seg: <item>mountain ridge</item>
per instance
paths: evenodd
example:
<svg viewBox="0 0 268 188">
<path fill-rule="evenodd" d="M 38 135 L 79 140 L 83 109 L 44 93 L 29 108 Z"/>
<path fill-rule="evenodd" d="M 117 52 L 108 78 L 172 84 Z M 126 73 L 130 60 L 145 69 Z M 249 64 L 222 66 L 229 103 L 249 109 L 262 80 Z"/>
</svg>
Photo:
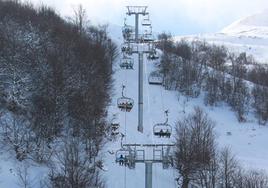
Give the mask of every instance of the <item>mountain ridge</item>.
<svg viewBox="0 0 268 188">
<path fill-rule="evenodd" d="M 260 12 L 246 17 L 238 20 L 234 22 L 228 26 L 224 28 L 223 28 L 221 32 L 225 34 L 238 35 L 248 36 L 261 37 L 268 37 L 268 9 L 266 9 Z"/>
</svg>

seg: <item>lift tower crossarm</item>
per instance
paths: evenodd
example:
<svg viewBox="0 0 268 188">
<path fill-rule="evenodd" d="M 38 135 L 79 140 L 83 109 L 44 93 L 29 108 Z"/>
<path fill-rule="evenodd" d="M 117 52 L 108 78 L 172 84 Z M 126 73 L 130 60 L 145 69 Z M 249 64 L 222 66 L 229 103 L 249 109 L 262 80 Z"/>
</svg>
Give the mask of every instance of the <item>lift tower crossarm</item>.
<svg viewBox="0 0 268 188">
<path fill-rule="evenodd" d="M 128 11 L 127 14 L 130 15 L 136 14 L 140 14 L 144 16 L 149 14 L 150 13 L 146 12 L 147 8 L 147 6 L 127 6 Z"/>
</svg>

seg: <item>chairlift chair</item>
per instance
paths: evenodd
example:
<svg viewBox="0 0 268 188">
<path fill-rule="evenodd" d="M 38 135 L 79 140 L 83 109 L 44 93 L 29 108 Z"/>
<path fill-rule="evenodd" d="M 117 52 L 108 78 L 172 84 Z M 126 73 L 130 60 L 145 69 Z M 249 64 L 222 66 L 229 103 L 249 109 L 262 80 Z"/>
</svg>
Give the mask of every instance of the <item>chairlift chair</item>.
<svg viewBox="0 0 268 188">
<path fill-rule="evenodd" d="M 134 31 L 133 28 L 131 26 L 125 25 L 122 30 L 123 37 L 126 41 L 127 40 L 131 39 L 132 36 L 135 36 L 133 35 Z"/>
<path fill-rule="evenodd" d="M 120 135 L 118 134 L 121 133 L 117 130 L 112 130 L 111 135 L 112 136 Z"/>
<path fill-rule="evenodd" d="M 159 72 L 155 71 L 153 72 L 151 72 L 148 78 L 148 80 L 149 84 L 160 85 L 164 84 L 163 83 L 163 77 Z"/>
<path fill-rule="evenodd" d="M 133 69 L 134 62 L 132 58 L 125 56 L 121 59 L 120 66 L 120 68 L 123 69 Z"/>
<path fill-rule="evenodd" d="M 118 164 L 122 166 L 124 165 L 127 166 L 129 164 L 129 160 L 130 156 L 131 155 L 130 150 L 122 148 L 117 151 L 116 152 L 116 163 L 120 163 Z"/>
<path fill-rule="evenodd" d="M 118 130 L 120 126 L 120 123 L 118 122 L 116 117 L 114 113 L 114 116 L 111 123 L 111 134 L 112 136 L 117 135 L 119 134 L 119 130 Z"/>
<path fill-rule="evenodd" d="M 120 126 L 121 125 L 117 122 L 113 123 L 111 123 L 111 129 L 113 130 L 117 130 Z"/>
<path fill-rule="evenodd" d="M 126 54 L 128 55 L 132 55 L 133 51 L 133 50 L 129 43 L 124 43 L 121 48 L 121 51 Z"/>
<path fill-rule="evenodd" d="M 142 26 L 151 26 L 151 22 L 148 14 L 142 21 Z"/>
<path fill-rule="evenodd" d="M 168 111 L 165 111 L 166 115 L 166 117 L 167 117 L 165 122 L 163 123 L 159 123 L 154 125 L 153 129 L 154 135 L 159 137 L 162 138 L 160 137 L 170 138 L 172 132 L 172 128 L 168 123 Z"/>
<path fill-rule="evenodd" d="M 119 163 L 120 166 L 128 166 L 130 168 L 135 168 L 135 152 L 133 151 L 129 148 L 122 148 L 116 151 L 116 158 L 115 162 L 118 163 Z"/>
<path fill-rule="evenodd" d="M 144 33 L 141 39 L 141 41 L 147 43 L 155 41 L 154 40 L 154 38 L 152 34 L 150 33 Z"/>
<path fill-rule="evenodd" d="M 122 97 L 118 98 L 117 100 L 117 104 L 118 108 L 122 111 L 130 112 L 133 107 L 134 103 L 134 100 L 130 98 L 124 96 L 123 92 L 125 87 L 124 85 L 122 88 Z"/>
<path fill-rule="evenodd" d="M 111 135 L 114 136 L 119 134 L 119 130 L 118 130 L 120 126 L 119 123 L 115 122 L 117 123 L 111 123 Z"/>
<path fill-rule="evenodd" d="M 148 54 L 147 59 L 150 60 L 154 60 L 159 59 L 159 57 L 156 51 L 157 50 L 153 50 Z"/>
</svg>

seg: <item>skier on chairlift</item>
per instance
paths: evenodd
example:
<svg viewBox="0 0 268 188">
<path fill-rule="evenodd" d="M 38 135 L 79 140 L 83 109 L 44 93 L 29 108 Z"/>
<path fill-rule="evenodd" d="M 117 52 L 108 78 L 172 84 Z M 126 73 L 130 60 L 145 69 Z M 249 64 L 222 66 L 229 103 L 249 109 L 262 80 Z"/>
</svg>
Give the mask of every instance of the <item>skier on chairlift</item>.
<svg viewBox="0 0 268 188">
<path fill-rule="evenodd" d="M 125 160 L 122 154 L 121 154 L 119 158 L 119 164 L 121 167 L 124 163 L 124 159 Z"/>
<path fill-rule="evenodd" d="M 162 137 L 164 133 L 162 128 L 159 133 L 159 136 Z"/>
</svg>

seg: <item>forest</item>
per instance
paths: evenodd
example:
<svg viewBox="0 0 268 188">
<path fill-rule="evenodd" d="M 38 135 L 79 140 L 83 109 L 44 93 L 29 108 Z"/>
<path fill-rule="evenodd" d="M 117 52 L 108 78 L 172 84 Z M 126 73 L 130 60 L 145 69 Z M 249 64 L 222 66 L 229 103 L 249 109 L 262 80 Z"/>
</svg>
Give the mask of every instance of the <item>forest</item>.
<svg viewBox="0 0 268 188">
<path fill-rule="evenodd" d="M 268 65 L 258 63 L 253 57 L 248 55 L 244 52 L 239 54 L 232 52 L 225 47 L 208 43 L 204 41 L 195 40 L 191 42 L 183 40 L 176 42 L 172 40 L 172 35 L 165 33 L 163 33 L 158 36 L 158 48 L 163 52 L 160 65 L 159 66 L 159 72 L 164 76 L 164 87 L 169 90 L 177 90 L 184 95 L 190 97 L 198 97 L 204 90 L 204 104 L 212 106 L 219 106 L 226 103 L 235 113 L 239 122 L 246 122 L 248 113 L 252 111 L 258 120 L 259 124 L 266 125 L 268 120 Z"/>
<path fill-rule="evenodd" d="M 42 182 L 49 187 L 104 187 L 99 171 L 102 165 L 102 159 L 99 153 L 104 143 L 104 139 L 108 129 L 106 117 L 112 86 L 112 66 L 117 54 L 117 45 L 109 38 L 106 30 L 107 26 L 94 26 L 88 23 L 85 12 L 82 7 L 75 8 L 73 18 L 63 19 L 51 8 L 44 5 L 36 8 L 29 3 L 21 3 L 17 1 L 0 1 L 0 123 L 0 140 L 1 148 L 13 155 L 20 161 L 30 161 L 40 165 L 45 165 L 49 168 L 47 181 Z M 26 187 L 29 183 L 27 175 L 27 169 L 24 165 L 19 171 L 22 187 Z"/>
</svg>

